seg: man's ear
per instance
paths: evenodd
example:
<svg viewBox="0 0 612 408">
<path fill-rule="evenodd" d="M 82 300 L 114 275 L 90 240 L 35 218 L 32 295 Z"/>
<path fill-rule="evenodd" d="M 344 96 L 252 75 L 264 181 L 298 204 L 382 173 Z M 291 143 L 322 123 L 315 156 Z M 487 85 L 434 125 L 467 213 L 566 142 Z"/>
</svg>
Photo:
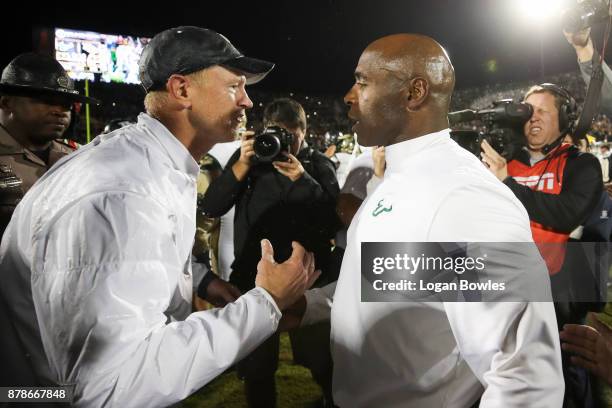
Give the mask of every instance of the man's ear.
<svg viewBox="0 0 612 408">
<path fill-rule="evenodd" d="M 429 93 L 429 85 L 426 79 L 419 77 L 411 79 L 405 91 L 406 105 L 407 110 L 412 112 L 418 110 L 425 101 Z"/>
<path fill-rule="evenodd" d="M 0 95 L 0 109 L 7 111 L 10 111 L 11 106 L 10 105 L 11 97 L 9 96 L 4 95 Z"/>
<path fill-rule="evenodd" d="M 176 103 L 178 103 L 185 108 L 191 108 L 192 102 L 190 97 L 189 88 L 191 85 L 189 78 L 183 75 L 177 74 L 173 74 L 168 78 L 166 85 L 166 89 L 169 94 L 170 99 Z"/>
</svg>

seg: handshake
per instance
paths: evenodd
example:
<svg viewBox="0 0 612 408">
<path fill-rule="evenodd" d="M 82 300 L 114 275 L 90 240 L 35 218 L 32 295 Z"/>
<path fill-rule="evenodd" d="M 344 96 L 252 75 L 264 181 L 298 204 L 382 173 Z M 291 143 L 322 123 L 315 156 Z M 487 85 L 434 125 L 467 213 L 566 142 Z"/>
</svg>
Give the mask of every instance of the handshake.
<svg viewBox="0 0 612 408">
<path fill-rule="evenodd" d="M 281 264 L 277 264 L 274 259 L 273 247 L 269 241 L 265 239 L 261 241 L 262 255 L 257 267 L 257 274 L 255 282 L 256 286 L 265 289 L 274 299 L 279 309 L 285 310 L 301 299 L 305 291 L 311 287 L 321 274 L 321 271 L 315 269 L 315 264 L 314 255 L 306 250 L 297 242 L 292 242 L 293 251 L 291 257 L 286 261 Z"/>
<path fill-rule="evenodd" d="M 288 260 L 280 264 L 275 263 L 273 247 L 268 240 L 261 240 L 262 257 L 257 266 L 257 273 L 255 281 L 255 285 L 264 289 L 271 295 L 280 310 L 284 311 L 303 298 L 304 292 L 312 286 L 319 277 L 322 271 L 315 270 L 315 262 L 314 255 L 306 250 L 297 242 L 292 242 L 292 255 Z M 207 287 L 202 297 L 216 307 L 222 307 L 240 297 L 241 293 L 235 286 L 219 278 L 214 278 Z"/>
</svg>

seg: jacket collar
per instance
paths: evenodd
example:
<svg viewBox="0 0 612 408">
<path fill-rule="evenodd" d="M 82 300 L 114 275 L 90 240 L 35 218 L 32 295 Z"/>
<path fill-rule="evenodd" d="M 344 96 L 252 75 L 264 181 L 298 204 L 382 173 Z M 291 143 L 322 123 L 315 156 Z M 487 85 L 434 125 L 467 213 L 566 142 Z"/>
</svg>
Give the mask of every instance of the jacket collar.
<svg viewBox="0 0 612 408">
<path fill-rule="evenodd" d="M 445 129 L 440 131 L 424 135 L 408 140 L 387 146 L 385 149 L 385 155 L 387 166 L 387 171 L 395 172 L 401 169 L 403 163 L 413 156 L 434 145 L 446 140 L 450 140 L 450 129 Z"/>
<path fill-rule="evenodd" d="M 173 163 L 176 169 L 196 179 L 200 171 L 200 167 L 183 144 L 160 122 L 146 113 L 141 113 L 138 117 L 138 126 L 142 126 L 148 129 L 152 135 L 162 146 Z"/>
</svg>

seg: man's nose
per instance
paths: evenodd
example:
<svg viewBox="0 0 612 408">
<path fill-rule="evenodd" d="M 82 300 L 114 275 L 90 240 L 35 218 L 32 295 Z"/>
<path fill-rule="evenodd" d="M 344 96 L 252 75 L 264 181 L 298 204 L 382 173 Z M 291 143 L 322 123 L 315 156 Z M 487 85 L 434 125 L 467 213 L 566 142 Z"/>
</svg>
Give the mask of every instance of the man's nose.
<svg viewBox="0 0 612 408">
<path fill-rule="evenodd" d="M 345 104 L 349 106 L 350 107 L 354 104 L 355 100 L 354 89 L 354 85 L 346 94 L 343 99 L 344 99 Z"/>
<path fill-rule="evenodd" d="M 57 116 L 66 116 L 70 114 L 71 104 L 61 103 L 58 103 L 60 102 L 50 105 L 51 113 Z"/>
<path fill-rule="evenodd" d="M 245 90 L 242 98 L 241 98 L 239 102 L 240 106 L 246 109 L 250 109 L 253 107 L 253 103 L 252 101 Z"/>
</svg>

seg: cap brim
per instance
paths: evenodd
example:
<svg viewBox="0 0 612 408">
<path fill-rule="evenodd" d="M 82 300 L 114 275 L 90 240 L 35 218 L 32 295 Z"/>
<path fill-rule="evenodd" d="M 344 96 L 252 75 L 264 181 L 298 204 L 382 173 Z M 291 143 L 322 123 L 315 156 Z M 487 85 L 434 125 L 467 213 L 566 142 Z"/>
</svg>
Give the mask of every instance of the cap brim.
<svg viewBox="0 0 612 408">
<path fill-rule="evenodd" d="M 87 103 L 97 105 L 101 104 L 100 100 L 75 93 L 72 93 L 68 91 L 63 91 L 51 88 L 40 87 L 36 87 L 21 85 L 4 84 L 0 83 L 0 93 L 21 96 L 30 96 L 34 97 L 41 94 L 60 96 L 74 102 Z"/>
<path fill-rule="evenodd" d="M 275 65 L 274 63 L 249 57 L 242 56 L 224 62 L 220 64 L 240 71 L 244 73 L 247 79 L 247 84 L 249 85 L 254 84 L 260 81 L 273 69 Z"/>
</svg>

